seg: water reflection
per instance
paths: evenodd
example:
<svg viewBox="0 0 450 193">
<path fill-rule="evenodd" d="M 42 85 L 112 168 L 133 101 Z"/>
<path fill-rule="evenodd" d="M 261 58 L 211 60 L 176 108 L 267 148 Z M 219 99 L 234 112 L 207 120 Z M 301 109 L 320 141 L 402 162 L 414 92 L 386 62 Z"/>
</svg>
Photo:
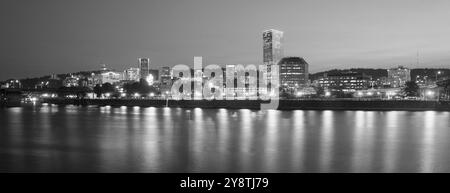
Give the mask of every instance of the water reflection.
<svg viewBox="0 0 450 193">
<path fill-rule="evenodd" d="M 383 137 L 384 141 L 384 151 L 385 153 L 383 157 L 384 158 L 383 162 L 384 162 L 383 166 L 384 166 L 382 171 L 385 172 L 394 172 L 395 167 L 397 162 L 398 150 L 398 141 L 399 143 L 398 136 L 399 138 L 398 131 L 400 129 L 406 129 L 403 124 L 399 122 L 400 114 L 405 112 L 400 112 L 394 111 L 388 113 L 387 116 L 384 127 L 382 129 L 385 134 Z M 405 124 L 407 123 L 402 123 Z"/>
<path fill-rule="evenodd" d="M 423 146 L 421 154 L 422 160 L 422 164 L 420 168 L 422 173 L 423 172 L 433 172 L 434 170 L 434 164 L 436 163 L 433 163 L 436 158 L 435 155 L 436 151 L 435 148 L 435 140 L 436 142 L 435 134 L 436 120 L 434 120 L 436 116 L 436 113 L 431 111 L 427 111 L 426 113 L 425 111 L 425 118 L 423 131 L 422 144 Z"/>
<path fill-rule="evenodd" d="M 18 172 L 81 172 L 85 171 L 98 172 L 450 172 L 450 168 L 447 164 L 450 160 L 449 124 L 450 112 L 408 112 L 394 111 L 388 112 L 366 111 L 265 111 L 218 109 L 147 108 L 133 107 L 88 107 L 44 105 L 40 107 L 0 109 L 0 171 Z"/>
<path fill-rule="evenodd" d="M 321 122 L 322 124 L 320 134 L 320 158 L 319 156 L 320 162 L 320 171 L 322 172 L 326 172 L 330 170 L 330 165 L 332 162 L 332 157 L 331 155 L 333 151 L 334 145 L 333 147 L 334 133 L 334 115 L 332 111 L 324 111 L 322 115 L 322 118 Z"/>
</svg>

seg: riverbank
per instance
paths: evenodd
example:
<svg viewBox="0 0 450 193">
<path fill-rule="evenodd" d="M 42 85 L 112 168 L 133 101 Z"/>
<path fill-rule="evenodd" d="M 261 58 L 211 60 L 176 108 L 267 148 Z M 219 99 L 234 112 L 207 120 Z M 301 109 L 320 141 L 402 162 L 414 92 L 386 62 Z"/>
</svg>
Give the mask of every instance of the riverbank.
<svg viewBox="0 0 450 193">
<path fill-rule="evenodd" d="M 309 99 L 305 100 L 280 100 L 279 103 L 278 110 L 378 110 L 387 111 L 391 110 L 410 111 L 426 111 L 430 110 L 439 111 L 450 111 L 450 101 L 427 101 L 405 100 L 366 100 L 344 99 L 334 99 L 330 100 L 318 99 Z M 43 99 L 42 102 L 45 103 L 61 105 L 76 105 L 87 106 L 91 105 L 100 106 L 111 106 L 115 107 L 126 106 L 155 107 L 203 108 L 216 108 L 239 109 L 261 109 L 261 104 L 265 103 L 268 101 L 254 100 L 169 100 L 147 99 L 64 99 L 53 98 L 49 99 Z"/>
</svg>

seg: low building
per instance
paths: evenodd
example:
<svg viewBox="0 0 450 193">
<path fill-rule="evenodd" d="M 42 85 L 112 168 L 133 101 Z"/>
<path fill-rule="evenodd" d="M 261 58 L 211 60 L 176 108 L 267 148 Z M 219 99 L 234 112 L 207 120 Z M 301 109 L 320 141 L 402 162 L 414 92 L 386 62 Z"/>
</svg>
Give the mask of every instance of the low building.
<svg viewBox="0 0 450 193">
<path fill-rule="evenodd" d="M 400 67 L 388 69 L 388 81 L 391 87 L 394 88 L 401 87 L 405 85 L 407 81 L 409 81 L 411 80 L 410 73 L 410 69 L 406 68 L 402 66 L 398 66 Z"/>
<path fill-rule="evenodd" d="M 78 87 L 80 84 L 79 85 L 80 77 L 71 75 L 71 76 L 66 77 L 63 81 L 63 86 L 66 87 Z"/>
<path fill-rule="evenodd" d="M 129 68 L 124 71 L 124 80 L 131 81 L 139 81 L 140 77 L 140 69 L 138 68 Z"/>
<path fill-rule="evenodd" d="M 352 92 L 358 90 L 367 89 L 369 85 L 370 77 L 363 73 L 348 71 L 346 72 L 340 72 L 334 73 L 324 74 L 324 77 L 320 78 L 318 82 L 320 87 L 324 88 L 325 89 L 337 90 L 341 90 L 345 92 Z"/>
<path fill-rule="evenodd" d="M 1 87 L 4 88 L 19 89 L 23 88 L 22 87 L 22 84 L 20 80 L 12 79 L 10 79 L 3 83 Z"/>
<path fill-rule="evenodd" d="M 107 72 L 101 73 L 102 80 L 102 84 L 108 83 L 112 84 L 120 82 L 122 79 L 123 81 L 123 74 L 119 72 L 109 71 Z"/>
</svg>

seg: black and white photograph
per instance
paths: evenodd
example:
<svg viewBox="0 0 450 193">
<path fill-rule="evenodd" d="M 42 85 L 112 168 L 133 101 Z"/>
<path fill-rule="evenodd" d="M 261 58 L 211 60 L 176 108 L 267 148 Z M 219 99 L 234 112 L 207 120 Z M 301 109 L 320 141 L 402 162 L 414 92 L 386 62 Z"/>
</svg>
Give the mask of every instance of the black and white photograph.
<svg viewBox="0 0 450 193">
<path fill-rule="evenodd" d="M 0 173 L 51 173 L 56 174 L 93 173 L 142 173 L 160 175 L 177 174 L 170 181 L 171 190 L 207 192 L 216 190 L 269 192 L 278 188 L 276 174 L 450 173 L 450 1 L 446 0 L 128 0 L 0 0 Z"/>
</svg>

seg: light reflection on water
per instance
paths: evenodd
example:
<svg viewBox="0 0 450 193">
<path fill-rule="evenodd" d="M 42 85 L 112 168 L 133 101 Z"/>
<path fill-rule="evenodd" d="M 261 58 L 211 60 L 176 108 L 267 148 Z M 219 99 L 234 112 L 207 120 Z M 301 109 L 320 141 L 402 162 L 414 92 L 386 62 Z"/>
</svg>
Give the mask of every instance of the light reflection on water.
<svg viewBox="0 0 450 193">
<path fill-rule="evenodd" d="M 450 157 L 449 126 L 450 112 L 365 111 L 268 111 L 217 109 L 203 109 L 119 107 L 85 107 L 45 105 L 40 107 L 31 107 L 0 109 L 0 171 L 15 172 L 191 172 L 450 172 Z"/>
</svg>

